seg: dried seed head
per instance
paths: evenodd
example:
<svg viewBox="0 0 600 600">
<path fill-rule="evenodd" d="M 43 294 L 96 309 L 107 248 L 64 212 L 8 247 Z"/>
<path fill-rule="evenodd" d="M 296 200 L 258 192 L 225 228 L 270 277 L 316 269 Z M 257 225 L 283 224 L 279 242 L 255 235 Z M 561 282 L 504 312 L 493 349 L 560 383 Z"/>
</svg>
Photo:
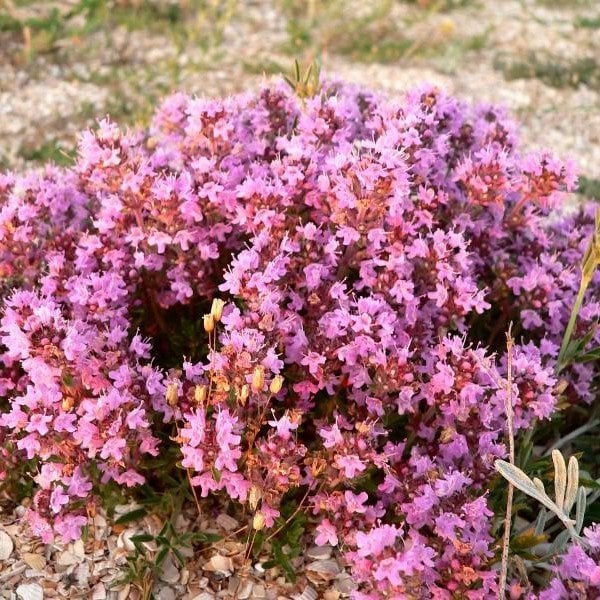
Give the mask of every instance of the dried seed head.
<svg viewBox="0 0 600 600">
<path fill-rule="evenodd" d="M 265 525 L 265 518 L 262 512 L 258 511 L 259 512 L 256 512 L 253 518 L 252 526 L 254 530 L 259 531 L 263 529 Z"/>
<path fill-rule="evenodd" d="M 254 392 L 258 392 L 263 390 L 265 383 L 265 368 L 261 365 L 257 365 L 254 369 L 252 376 L 251 387 Z"/>
<path fill-rule="evenodd" d="M 176 382 L 171 382 L 167 385 L 166 394 L 166 400 L 169 406 L 173 407 L 177 405 L 178 399 L 178 386 Z"/>
<path fill-rule="evenodd" d="M 456 436 L 456 431 L 454 428 L 450 427 L 444 427 L 440 435 L 440 442 L 444 444 L 449 442 L 453 440 Z"/>
<path fill-rule="evenodd" d="M 211 314 L 215 322 L 220 322 L 225 304 L 223 300 L 215 298 L 212 303 L 211 310 L 210 314 Z"/>
<path fill-rule="evenodd" d="M 231 388 L 229 380 L 223 375 L 217 375 L 215 379 L 215 391 L 218 393 L 223 393 L 228 394 Z"/>
<path fill-rule="evenodd" d="M 270 384 L 269 389 L 272 394 L 276 394 L 280 391 L 281 391 L 284 380 L 283 376 L 279 375 L 276 375 L 273 379 Z"/>
<path fill-rule="evenodd" d="M 207 395 L 207 385 L 196 385 L 194 392 L 194 399 L 197 404 L 202 404 L 206 401 Z"/>
<path fill-rule="evenodd" d="M 567 388 L 569 384 L 568 381 L 563 379 L 563 380 L 558 381 L 556 385 L 555 386 L 554 391 L 557 395 L 561 395 Z"/>
<path fill-rule="evenodd" d="M 368 423 L 364 421 L 359 421 L 361 422 L 356 423 L 355 427 L 357 432 L 361 435 L 365 435 L 371 432 L 372 430 L 372 426 Z"/>
<path fill-rule="evenodd" d="M 239 392 L 239 400 L 242 406 L 244 406 L 249 396 L 250 390 L 248 384 L 244 384 L 241 388 Z"/>
<path fill-rule="evenodd" d="M 203 322 L 204 330 L 208 333 L 212 332 L 213 331 L 215 326 L 215 322 L 214 318 L 212 314 L 207 314 L 203 316 Z"/>
<path fill-rule="evenodd" d="M 250 489 L 248 499 L 250 510 L 255 511 L 262 497 L 262 491 L 258 486 L 254 485 Z"/>
<path fill-rule="evenodd" d="M 314 478 L 317 478 L 326 470 L 327 466 L 327 461 L 321 457 L 317 457 L 311 461 L 308 465 Z"/>
<path fill-rule="evenodd" d="M 97 512 L 97 505 L 95 501 L 91 501 L 86 504 L 86 509 L 87 513 L 90 518 L 94 518 L 96 516 Z"/>
</svg>

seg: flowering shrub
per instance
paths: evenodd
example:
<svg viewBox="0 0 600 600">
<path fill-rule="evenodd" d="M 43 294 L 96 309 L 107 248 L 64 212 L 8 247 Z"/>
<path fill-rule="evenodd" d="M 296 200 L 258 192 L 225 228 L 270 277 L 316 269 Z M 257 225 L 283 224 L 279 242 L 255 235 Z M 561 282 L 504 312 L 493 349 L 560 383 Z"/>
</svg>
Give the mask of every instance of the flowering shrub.
<svg viewBox="0 0 600 600">
<path fill-rule="evenodd" d="M 492 598 L 497 594 L 497 542 L 489 493 L 495 459 L 505 457 L 507 359 L 501 342 L 511 320 L 515 323 L 513 397 L 517 431 L 551 416 L 558 405 L 584 405 L 593 401 L 595 368 L 591 362 L 571 366 L 556 377 L 556 359 L 579 283 L 578 266 L 593 227 L 591 208 L 550 217 L 576 183 L 572 166 L 542 152 L 520 156 L 514 127 L 499 109 L 488 106 L 468 107 L 432 88 L 422 88 L 398 104 L 343 84 L 327 83 L 316 96 L 300 99 L 278 86 L 227 100 L 197 100 L 178 93 L 164 101 L 147 132 L 124 132 L 108 120 L 81 136 L 78 161 L 72 168 L 0 177 L 0 270 L 2 274 L 0 442 L 5 483 L 16 464 L 34 476 L 36 492 L 26 518 L 44 541 L 78 539 L 105 482 L 132 488 L 145 480 L 144 461 L 176 443 L 180 462 L 201 497 L 228 497 L 250 507 L 255 529 L 274 526 L 284 502 L 295 498 L 312 517 L 316 544 L 340 545 L 359 585 L 355 598 Z M 579 337 L 600 317 L 600 304 L 592 286 L 578 320 Z M 550 590 L 564 589 L 563 577 L 584 581 L 570 566 L 582 550 L 572 547 L 565 556 Z"/>
</svg>

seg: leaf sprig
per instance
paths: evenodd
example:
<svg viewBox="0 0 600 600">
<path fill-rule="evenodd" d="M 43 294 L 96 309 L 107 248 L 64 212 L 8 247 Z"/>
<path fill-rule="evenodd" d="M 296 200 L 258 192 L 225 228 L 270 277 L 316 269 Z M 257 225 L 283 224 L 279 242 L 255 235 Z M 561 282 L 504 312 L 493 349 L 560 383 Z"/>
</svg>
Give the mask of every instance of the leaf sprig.
<svg viewBox="0 0 600 600">
<path fill-rule="evenodd" d="M 560 451 L 555 449 L 552 453 L 554 468 L 555 501 L 551 499 L 546 492 L 542 481 L 538 478 L 531 479 L 526 473 L 516 466 L 502 460 L 495 460 L 495 468 L 501 475 L 515 487 L 529 496 L 535 499 L 556 516 L 565 526 L 569 537 L 580 544 L 582 540 L 580 535 L 586 507 L 586 492 L 584 487 L 579 485 L 579 465 L 576 456 L 571 456 L 567 465 L 563 456 Z M 543 529 L 546 519 L 542 518 L 543 523 L 537 522 L 536 530 Z M 570 515 L 573 505 L 576 505 L 575 518 L 571 518 Z"/>
<path fill-rule="evenodd" d="M 299 98 L 303 99 L 313 97 L 319 92 L 321 87 L 320 80 L 320 64 L 316 60 L 309 64 L 304 73 L 301 74 L 300 65 L 297 59 L 294 62 L 294 72 L 292 77 L 284 76 L 284 80 L 294 91 Z"/>
</svg>

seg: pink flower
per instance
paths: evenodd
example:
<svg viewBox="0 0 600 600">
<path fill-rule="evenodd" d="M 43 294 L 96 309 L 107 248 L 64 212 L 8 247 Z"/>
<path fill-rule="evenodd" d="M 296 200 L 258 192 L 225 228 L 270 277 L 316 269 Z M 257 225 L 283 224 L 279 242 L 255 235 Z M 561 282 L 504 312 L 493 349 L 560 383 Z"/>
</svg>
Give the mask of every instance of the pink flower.
<svg viewBox="0 0 600 600">
<path fill-rule="evenodd" d="M 87 524 L 87 518 L 80 515 L 65 515 L 65 516 L 58 518 L 55 523 L 54 527 L 57 533 L 60 537 L 63 543 L 66 543 L 77 540 L 81 538 L 82 530 Z"/>
<path fill-rule="evenodd" d="M 26 431 L 31 432 L 36 432 L 42 435 L 46 435 L 49 431 L 48 424 L 52 421 L 52 417 L 49 415 L 36 414 L 32 414 L 29 418 L 29 422 L 25 429 Z"/>
<path fill-rule="evenodd" d="M 105 441 L 100 452 L 100 457 L 104 459 L 112 458 L 117 461 L 120 461 L 123 457 L 123 450 L 126 446 L 126 441 L 121 438 L 113 438 Z"/>
<path fill-rule="evenodd" d="M 355 455 L 345 455 L 347 456 L 337 455 L 335 459 L 336 464 L 339 469 L 343 470 L 345 476 L 350 479 L 354 477 L 365 470 L 366 468 L 365 464 L 361 461 L 359 457 Z"/>
<path fill-rule="evenodd" d="M 272 427 L 276 428 L 277 434 L 281 439 L 286 440 L 290 439 L 291 435 L 291 432 L 297 430 L 299 425 L 297 422 L 295 423 L 291 421 L 288 414 L 284 414 L 280 419 L 275 419 L 267 423 Z"/>
<path fill-rule="evenodd" d="M 55 487 L 50 497 L 50 507 L 54 513 L 59 513 L 62 509 L 62 507 L 68 503 L 70 499 L 68 495 L 64 493 L 61 487 Z"/>
<path fill-rule="evenodd" d="M 337 546 L 338 542 L 338 538 L 337 533 L 335 528 L 328 519 L 323 519 L 317 527 L 316 529 L 317 533 L 315 540 L 316 545 L 321 546 L 328 544 L 332 546 Z"/>
<path fill-rule="evenodd" d="M 316 376 L 318 375 L 320 366 L 326 363 L 326 358 L 323 356 L 315 352 L 309 352 L 301 361 L 302 365 L 308 366 L 311 375 Z"/>
<path fill-rule="evenodd" d="M 377 557 L 387 548 L 393 546 L 401 533 L 395 526 L 383 525 L 373 529 L 368 533 L 356 532 L 356 539 L 357 551 L 359 555 L 365 557 L 370 556 Z"/>
</svg>

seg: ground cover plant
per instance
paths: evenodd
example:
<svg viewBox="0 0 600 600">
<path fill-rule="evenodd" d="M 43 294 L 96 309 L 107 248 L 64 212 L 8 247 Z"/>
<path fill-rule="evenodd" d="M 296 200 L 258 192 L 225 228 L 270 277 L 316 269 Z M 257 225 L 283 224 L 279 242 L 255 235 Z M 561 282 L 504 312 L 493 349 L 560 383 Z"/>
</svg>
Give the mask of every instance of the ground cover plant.
<svg viewBox="0 0 600 600">
<path fill-rule="evenodd" d="M 0 484 L 10 497 L 34 496 L 25 518 L 43 542 L 78 540 L 109 489 L 133 495 L 148 488 L 167 495 L 182 481 L 201 512 L 220 504 L 247 516 L 252 536 L 247 555 L 273 539 L 274 559 L 285 565 L 290 541 L 306 537 L 338 548 L 351 567 L 358 599 L 527 597 L 539 599 L 596 597 L 600 592 L 600 528 L 596 524 L 596 393 L 599 233 L 592 206 L 563 207 L 576 182 L 574 167 L 544 151 L 521 155 L 513 122 L 496 106 L 470 106 L 427 86 L 395 101 L 336 81 L 320 82 L 314 71 L 254 93 L 216 101 L 176 94 L 163 101 L 147 131 L 124 131 L 108 119 L 81 135 L 75 166 L 0 175 L 1 368 L 0 429 Z M 515 492 L 506 564 L 501 557 L 508 485 Z M 498 588 L 506 571 L 506 589 Z"/>
</svg>

